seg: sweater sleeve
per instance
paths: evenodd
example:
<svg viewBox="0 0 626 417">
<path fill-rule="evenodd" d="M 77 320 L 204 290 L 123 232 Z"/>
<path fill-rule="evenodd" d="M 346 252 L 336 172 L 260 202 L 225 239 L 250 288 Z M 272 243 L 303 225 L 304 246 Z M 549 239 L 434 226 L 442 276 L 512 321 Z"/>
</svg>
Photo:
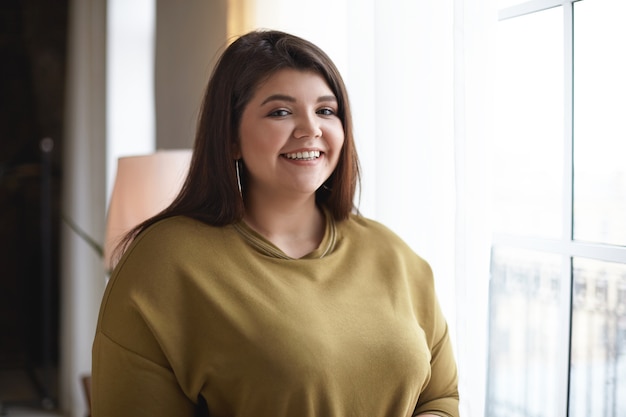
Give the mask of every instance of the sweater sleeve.
<svg viewBox="0 0 626 417">
<path fill-rule="evenodd" d="M 451 344 L 448 333 L 446 328 L 445 335 L 432 350 L 431 369 L 432 375 L 428 385 L 421 394 L 414 413 L 415 416 L 422 414 L 429 413 L 445 417 L 459 417 L 459 398 L 457 386 L 457 372 Z"/>
<path fill-rule="evenodd" d="M 92 387 L 92 417 L 171 417 L 175 416 L 186 417 L 194 416 L 195 405 L 182 392 L 171 370 L 164 367 L 121 346 L 101 332 L 97 332 L 93 348 L 93 371 L 98 377 L 93 380 Z"/>
<path fill-rule="evenodd" d="M 451 340 L 448 331 L 447 323 L 439 304 L 435 288 L 434 274 L 428 262 L 415 253 L 399 236 L 386 227 L 376 222 L 365 220 L 357 220 L 362 223 L 376 229 L 379 237 L 376 241 L 376 251 L 386 250 L 381 257 L 389 268 L 395 268 L 396 273 L 406 280 L 406 291 L 413 309 L 413 314 L 426 338 L 427 347 L 430 352 L 430 377 L 419 393 L 417 403 L 414 408 L 413 416 L 418 416 L 422 414 L 431 414 L 443 417 L 459 417 L 459 402 L 457 369 Z M 372 241 L 372 239 L 363 239 L 363 241 Z M 384 238 L 385 244 L 380 243 Z"/>
<path fill-rule="evenodd" d="M 178 319 L 170 319 L 180 316 L 175 308 L 186 305 L 183 299 L 187 293 L 180 293 L 178 286 L 183 285 L 172 259 L 177 256 L 166 230 L 173 228 L 163 224 L 141 234 L 128 250 L 111 276 L 103 298 L 92 351 L 92 417 L 179 417 L 193 417 L 195 406 L 194 390 L 185 391 L 181 384 L 181 376 L 172 360 L 172 353 L 166 349 L 168 341 L 180 335 L 169 330 L 183 327 Z"/>
<path fill-rule="evenodd" d="M 414 414 L 415 416 L 427 413 L 438 415 L 444 417 L 459 417 L 458 375 L 451 341 L 449 335 L 447 324 L 435 297 L 433 312 L 433 343 L 431 347 L 431 379 L 420 395 Z"/>
</svg>

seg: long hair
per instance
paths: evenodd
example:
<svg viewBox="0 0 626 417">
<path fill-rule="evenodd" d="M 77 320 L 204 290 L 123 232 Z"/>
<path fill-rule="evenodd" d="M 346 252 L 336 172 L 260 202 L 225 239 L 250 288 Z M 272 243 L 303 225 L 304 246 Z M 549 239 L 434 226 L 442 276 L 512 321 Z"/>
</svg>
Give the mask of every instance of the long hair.
<svg viewBox="0 0 626 417">
<path fill-rule="evenodd" d="M 344 142 L 336 168 L 322 187 L 316 191 L 316 202 L 327 208 L 336 220 L 346 219 L 354 209 L 354 197 L 360 178 L 358 158 L 354 143 L 350 105 L 345 85 L 339 72 L 332 61 L 320 48 L 308 41 L 284 32 L 259 30 L 243 35 L 228 46 L 219 59 L 210 78 L 203 98 L 189 171 L 181 191 L 168 208 L 132 229 L 125 237 L 117 251 L 118 254 L 141 232 L 158 221 L 173 216 L 182 215 L 194 218 L 214 226 L 223 226 L 242 220 L 244 213 L 244 202 L 239 188 L 235 163 L 235 151 L 239 136 L 239 126 L 243 111 L 260 84 L 279 70 L 289 68 L 314 72 L 322 76 L 336 97 L 338 104 L 338 116 L 343 124 Z M 240 170 L 241 184 L 245 193 L 246 175 L 243 165 Z"/>
</svg>

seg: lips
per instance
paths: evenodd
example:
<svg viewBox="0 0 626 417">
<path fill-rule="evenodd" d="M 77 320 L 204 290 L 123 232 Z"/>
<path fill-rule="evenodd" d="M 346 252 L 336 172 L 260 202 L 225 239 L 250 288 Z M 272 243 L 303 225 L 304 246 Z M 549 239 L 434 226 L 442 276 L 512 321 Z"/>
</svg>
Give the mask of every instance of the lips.
<svg viewBox="0 0 626 417">
<path fill-rule="evenodd" d="M 288 153 L 283 154 L 284 157 L 291 160 L 296 160 L 309 161 L 314 160 L 320 157 L 321 153 L 320 151 L 316 150 L 314 151 L 308 151 Z"/>
</svg>

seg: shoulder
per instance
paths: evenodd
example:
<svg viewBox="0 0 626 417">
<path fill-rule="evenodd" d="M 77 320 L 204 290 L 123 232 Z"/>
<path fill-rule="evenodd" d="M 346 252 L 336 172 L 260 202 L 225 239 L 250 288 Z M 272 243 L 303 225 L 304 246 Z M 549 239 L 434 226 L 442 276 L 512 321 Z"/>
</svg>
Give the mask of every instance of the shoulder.
<svg viewBox="0 0 626 417">
<path fill-rule="evenodd" d="M 140 234 L 135 240 L 138 241 L 149 241 L 153 239 L 170 238 L 177 238 L 191 235 L 191 237 L 198 234 L 203 234 L 217 228 L 192 218 L 184 216 L 174 216 L 159 221 L 149 227 Z"/>
<path fill-rule="evenodd" d="M 356 214 L 351 214 L 348 219 L 340 223 L 348 233 L 363 235 L 375 235 L 382 237 L 393 239 L 399 239 L 399 237 L 385 225 L 375 220 Z"/>
<path fill-rule="evenodd" d="M 339 229 L 340 238 L 348 242 L 357 250 L 361 252 L 370 252 L 378 259 L 386 259 L 387 261 L 408 266 L 413 270 L 418 269 L 424 274 L 428 275 L 432 275 L 429 263 L 419 255 L 395 232 L 381 222 L 359 215 L 351 215 L 349 219 L 339 223 L 338 229 Z"/>
<path fill-rule="evenodd" d="M 224 254 L 225 249 L 230 247 L 223 237 L 233 233 L 232 226 L 216 227 L 188 217 L 179 216 L 161 220 L 147 228 L 133 240 L 111 273 L 105 298 L 138 305 L 168 303 L 161 297 L 172 297 L 176 294 L 186 294 L 193 288 L 198 286 L 197 272 L 211 273 L 200 269 L 199 265 L 207 260 L 220 259 Z"/>
<path fill-rule="evenodd" d="M 176 216 L 161 220 L 147 228 L 132 241 L 121 258 L 118 266 L 127 263 L 143 264 L 147 267 L 174 261 L 183 261 L 197 255 L 199 251 L 206 253 L 224 247 L 224 238 L 233 232 L 231 226 L 218 227 L 212 226 L 198 220 L 183 216 Z"/>
<path fill-rule="evenodd" d="M 217 238 L 225 236 L 232 232 L 232 226 L 213 226 L 199 220 L 190 217 L 182 216 L 174 216 L 157 222 L 148 228 L 136 238 L 137 244 L 149 244 L 154 242 L 165 243 L 172 247 L 185 242 L 194 244 L 206 241 L 213 241 Z"/>
<path fill-rule="evenodd" d="M 388 246 L 390 245 L 395 249 L 409 252 L 415 254 L 402 238 L 388 227 L 381 222 L 359 215 L 351 215 L 349 219 L 340 223 L 339 228 L 344 236 L 349 239 L 355 239 L 364 240 L 374 243 L 379 247 L 384 245 Z"/>
</svg>

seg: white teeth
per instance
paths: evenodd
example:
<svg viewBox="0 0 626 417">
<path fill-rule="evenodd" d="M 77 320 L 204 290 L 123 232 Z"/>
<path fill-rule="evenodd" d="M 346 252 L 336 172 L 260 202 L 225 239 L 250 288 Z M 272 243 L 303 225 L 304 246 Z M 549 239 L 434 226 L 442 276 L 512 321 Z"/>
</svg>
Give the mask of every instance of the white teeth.
<svg viewBox="0 0 626 417">
<path fill-rule="evenodd" d="M 316 159 L 320 157 L 320 151 L 303 151 L 305 152 L 289 153 L 284 154 L 285 157 L 289 159 L 296 160 L 312 160 Z"/>
</svg>

